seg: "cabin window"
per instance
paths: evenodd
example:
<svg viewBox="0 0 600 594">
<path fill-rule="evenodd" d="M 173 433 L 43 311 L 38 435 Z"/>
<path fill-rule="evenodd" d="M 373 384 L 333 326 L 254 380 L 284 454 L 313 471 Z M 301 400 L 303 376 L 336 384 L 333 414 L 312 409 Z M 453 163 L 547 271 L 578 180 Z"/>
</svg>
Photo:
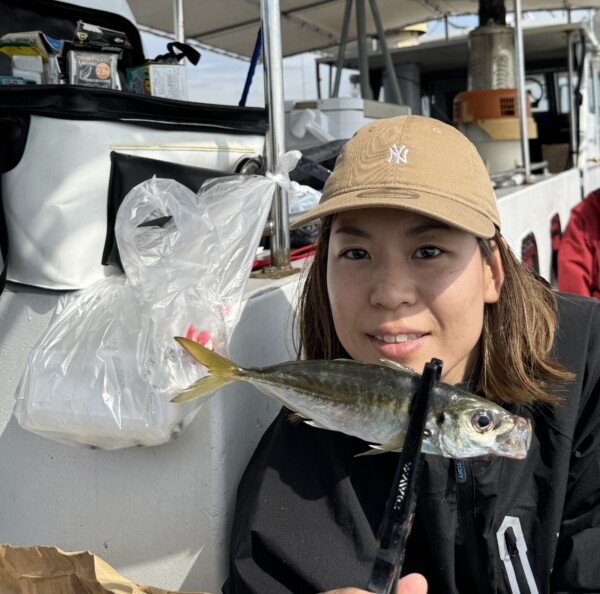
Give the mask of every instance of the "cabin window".
<svg viewBox="0 0 600 594">
<path fill-rule="evenodd" d="M 528 269 L 533 271 L 539 275 L 539 262 L 537 244 L 535 237 L 533 233 L 529 233 L 523 240 L 521 246 L 521 259 L 523 263 Z"/>
<path fill-rule="evenodd" d="M 559 113 L 568 114 L 570 110 L 569 96 L 568 73 L 564 72 L 557 75 L 557 89 L 558 107 Z M 576 89 L 577 85 L 577 76 L 574 74 L 572 81 L 573 89 Z"/>
</svg>

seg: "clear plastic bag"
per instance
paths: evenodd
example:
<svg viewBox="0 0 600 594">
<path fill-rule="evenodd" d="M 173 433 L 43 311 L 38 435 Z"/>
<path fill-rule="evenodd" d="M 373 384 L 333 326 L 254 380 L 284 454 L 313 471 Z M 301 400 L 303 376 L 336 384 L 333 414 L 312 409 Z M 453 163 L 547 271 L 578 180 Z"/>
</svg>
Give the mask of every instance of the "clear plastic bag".
<svg viewBox="0 0 600 594">
<path fill-rule="evenodd" d="M 239 317 L 244 291 L 277 182 L 281 185 L 301 155 L 295 151 L 285 155 L 275 176 L 234 176 L 206 181 L 197 195 L 173 180 L 153 179 L 140 184 L 127 195 L 118 212 L 115 231 L 125 274 L 110 277 L 61 299 L 49 327 L 31 352 L 16 394 L 14 414 L 22 428 L 64 443 L 110 449 L 143 445 L 152 446 L 168 442 L 186 428 L 202 404 L 195 402 L 174 406 L 169 399 L 200 377 L 201 370 L 172 338 L 184 335 L 227 355 L 229 338 Z"/>
<path fill-rule="evenodd" d="M 294 181 L 290 181 L 290 190 L 288 190 L 289 206 L 289 213 L 295 213 L 304 212 L 316 207 L 319 203 L 322 194 L 323 193 L 309 186 L 300 184 Z"/>
</svg>

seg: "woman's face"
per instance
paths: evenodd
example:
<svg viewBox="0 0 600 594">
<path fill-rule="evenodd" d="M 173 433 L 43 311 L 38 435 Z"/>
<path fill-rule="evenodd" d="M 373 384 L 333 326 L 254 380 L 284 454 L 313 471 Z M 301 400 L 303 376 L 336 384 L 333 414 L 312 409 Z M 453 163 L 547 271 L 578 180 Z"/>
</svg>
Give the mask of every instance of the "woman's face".
<svg viewBox="0 0 600 594">
<path fill-rule="evenodd" d="M 336 333 L 343 347 L 353 359 L 376 363 L 382 358 L 392 359 L 421 373 L 425 364 L 433 357 L 443 360 L 442 379 L 450 384 L 468 380 L 477 362 L 477 347 L 483 324 L 484 304 L 498 301 L 503 278 L 503 272 L 498 250 L 494 244 L 490 263 L 484 260 L 474 235 L 452 228 L 425 216 L 397 209 L 371 208 L 338 213 L 333 220 L 328 252 L 327 285 Z"/>
</svg>

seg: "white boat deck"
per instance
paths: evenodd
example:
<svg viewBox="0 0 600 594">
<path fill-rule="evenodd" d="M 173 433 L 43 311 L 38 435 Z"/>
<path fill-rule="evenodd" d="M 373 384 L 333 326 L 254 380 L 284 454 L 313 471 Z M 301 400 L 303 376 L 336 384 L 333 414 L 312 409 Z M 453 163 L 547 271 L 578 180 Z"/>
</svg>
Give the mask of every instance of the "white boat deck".
<svg viewBox="0 0 600 594">
<path fill-rule="evenodd" d="M 241 474 L 259 438 L 280 407 L 247 384 L 238 383 L 224 389 L 206 402 L 190 426 L 176 441 L 156 447 L 106 451 L 73 447 L 45 439 L 22 429 L 12 416 L 15 390 L 25 366 L 28 352 L 47 327 L 58 298 L 58 293 L 10 284 L 0 300 L 0 486 L 2 541 L 13 546 L 42 545 L 55 546 L 67 551 L 88 550 L 99 556 L 132 581 L 174 590 L 218 593 L 227 574 L 228 538 L 236 487 Z M 289 329 L 291 307 L 299 275 L 273 281 L 250 279 L 245 296 L 243 313 L 230 345 L 230 356 L 241 365 L 262 366 L 293 358 Z"/>
</svg>

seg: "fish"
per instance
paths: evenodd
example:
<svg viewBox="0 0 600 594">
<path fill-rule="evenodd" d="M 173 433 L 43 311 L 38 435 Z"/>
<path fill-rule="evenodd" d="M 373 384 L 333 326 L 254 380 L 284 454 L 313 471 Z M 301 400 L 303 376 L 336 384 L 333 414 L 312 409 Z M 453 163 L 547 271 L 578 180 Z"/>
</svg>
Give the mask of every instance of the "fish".
<svg viewBox="0 0 600 594">
<path fill-rule="evenodd" d="M 421 374 L 394 361 L 382 359 L 380 365 L 347 359 L 290 361 L 267 367 L 240 367 L 225 357 L 187 338 L 175 337 L 176 341 L 207 369 L 209 374 L 182 391 L 171 402 L 184 402 L 211 394 L 216 390 L 234 381 L 246 381 L 277 401 L 311 426 L 345 433 L 365 441 L 371 447 L 364 454 L 401 451 L 408 425 L 412 395 L 417 391 Z M 501 456 L 516 459 L 525 459 L 531 441 L 532 425 L 530 420 L 511 413 L 495 403 L 452 385 L 437 380 L 433 386 L 421 447 L 421 452 L 456 459 Z"/>
</svg>

